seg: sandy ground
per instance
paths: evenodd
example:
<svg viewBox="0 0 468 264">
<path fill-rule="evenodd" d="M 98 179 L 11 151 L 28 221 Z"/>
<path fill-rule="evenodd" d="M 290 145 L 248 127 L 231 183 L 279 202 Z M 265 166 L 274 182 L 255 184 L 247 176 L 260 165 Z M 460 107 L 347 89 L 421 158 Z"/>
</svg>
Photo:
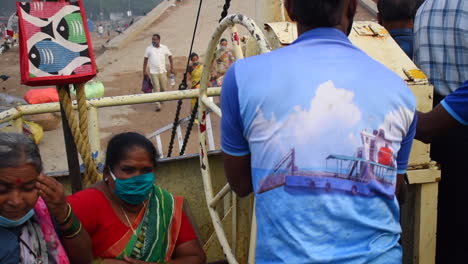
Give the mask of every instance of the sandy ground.
<svg viewBox="0 0 468 264">
<path fill-rule="evenodd" d="M 105 96 L 123 95 L 140 93 L 142 77 L 142 66 L 144 50 L 150 43 L 152 33 L 159 33 L 162 38 L 162 43 L 168 46 L 172 52 L 175 60 L 176 78 L 177 85 L 173 87 L 169 86 L 169 90 L 175 90 L 182 77 L 189 50 L 198 1 L 186 0 L 170 8 L 136 39 L 124 48 L 117 50 L 106 50 L 101 47 L 108 37 L 98 38 L 96 34 L 92 34 L 93 45 L 98 61 L 99 72 L 97 79 L 103 82 L 106 88 Z M 109 138 L 114 134 L 127 131 L 136 131 L 146 135 L 174 121 L 177 102 L 165 102 L 161 112 L 155 112 L 155 105 L 149 104 L 105 108 L 99 109 L 99 121 L 102 149 L 104 149 Z M 204 0 L 194 47 L 194 51 L 201 54 L 202 59 L 211 35 L 217 25 L 224 1 L 218 0 Z M 67 169 L 62 129 L 46 132 L 40 147 L 45 164 L 45 171 L 62 171 Z M 21 97 L 31 88 L 20 84 L 18 49 L 16 48 L 0 56 L 0 74 L 12 76 L 9 80 L 0 83 L 0 92 Z M 254 18 L 255 12 L 255 1 L 249 0 L 231 1 L 230 13 L 241 13 Z M 194 127 L 187 149 L 188 154 L 197 152 L 197 139 L 198 129 Z M 212 116 L 216 146 L 219 147 L 219 120 L 216 116 Z M 367 12 L 360 8 L 355 20 L 371 20 L 372 18 Z M 181 118 L 189 115 L 190 109 L 190 103 L 187 99 L 182 105 Z M 170 131 L 162 135 L 163 149 L 167 153 Z M 176 143 L 175 148 L 177 153 L 178 148 Z M 181 130 L 185 133 L 186 127 Z"/>
</svg>

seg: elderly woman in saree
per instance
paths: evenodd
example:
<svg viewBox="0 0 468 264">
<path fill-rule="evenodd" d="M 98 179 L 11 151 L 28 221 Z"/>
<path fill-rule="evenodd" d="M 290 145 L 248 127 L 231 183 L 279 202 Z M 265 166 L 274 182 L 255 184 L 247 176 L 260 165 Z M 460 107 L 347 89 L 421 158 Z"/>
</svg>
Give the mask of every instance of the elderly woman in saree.
<svg viewBox="0 0 468 264">
<path fill-rule="evenodd" d="M 0 133 L 0 264 L 16 264 L 20 263 L 29 264 L 47 264 L 90 263 L 92 259 L 91 248 L 91 240 L 72 210 L 66 199 L 63 186 L 54 179 L 43 174 L 43 166 L 38 148 L 32 140 L 22 134 L 6 133 Z"/>
<path fill-rule="evenodd" d="M 116 135 L 109 141 L 107 149 L 104 174 L 104 180 L 97 183 L 86 190 L 77 193 L 67 198 L 91 237 L 93 244 L 94 263 L 187 263 L 196 264 L 205 262 L 205 255 L 199 243 L 189 220 L 182 209 L 184 199 L 173 195 L 154 184 L 157 167 L 157 153 L 153 144 L 145 137 L 136 133 L 130 132 Z"/>
<path fill-rule="evenodd" d="M 222 86 L 223 78 L 226 72 L 229 68 L 235 61 L 235 58 L 232 52 L 228 48 L 228 41 L 223 37 L 220 41 L 219 46 L 215 53 L 215 58 L 213 64 L 213 70 L 211 76 L 210 82 L 212 87 L 218 86 Z"/>
</svg>

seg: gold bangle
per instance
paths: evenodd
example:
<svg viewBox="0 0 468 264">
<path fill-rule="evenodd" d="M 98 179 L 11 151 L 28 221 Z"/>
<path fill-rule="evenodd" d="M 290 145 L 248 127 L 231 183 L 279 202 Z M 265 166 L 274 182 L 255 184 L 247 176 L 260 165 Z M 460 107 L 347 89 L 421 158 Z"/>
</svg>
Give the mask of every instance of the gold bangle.
<svg viewBox="0 0 468 264">
<path fill-rule="evenodd" d="M 82 225 L 81 222 L 80 222 L 78 230 L 74 233 L 68 236 L 64 236 L 65 239 L 71 239 L 75 237 L 80 233 L 82 229 Z"/>
<path fill-rule="evenodd" d="M 68 208 L 68 210 L 67 215 L 64 220 L 64 222 L 63 220 L 60 224 L 59 222 L 58 225 L 62 226 L 67 224 L 71 218 L 72 213 L 72 209 L 70 204 L 68 203 L 67 202 Z"/>
</svg>

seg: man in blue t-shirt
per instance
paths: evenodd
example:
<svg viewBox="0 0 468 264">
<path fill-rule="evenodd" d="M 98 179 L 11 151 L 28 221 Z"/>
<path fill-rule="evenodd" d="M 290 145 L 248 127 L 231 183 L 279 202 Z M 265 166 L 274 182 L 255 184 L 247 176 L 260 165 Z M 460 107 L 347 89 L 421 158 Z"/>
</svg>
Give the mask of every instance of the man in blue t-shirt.
<svg viewBox="0 0 468 264">
<path fill-rule="evenodd" d="M 468 127 L 468 79 L 462 86 L 447 96 L 431 111 L 427 113 L 418 112 L 418 117 L 417 132 L 415 138 L 425 143 L 431 143 L 436 138 L 444 135 L 452 129 L 463 125 Z"/>
<path fill-rule="evenodd" d="M 399 207 L 395 194 L 399 188 L 397 179 L 401 179 L 405 173 L 416 125 L 414 96 L 401 78 L 354 46 L 348 39 L 358 0 L 290 0 L 285 2 L 290 17 L 297 22 L 299 37 L 292 45 L 265 54 L 237 61 L 228 71 L 224 80 L 221 97 L 222 110 L 221 143 L 224 154 L 225 173 L 232 188 L 241 197 L 253 192 L 256 198 L 257 234 L 256 263 L 402 263 L 402 251 L 398 242 L 400 238 Z"/>
</svg>

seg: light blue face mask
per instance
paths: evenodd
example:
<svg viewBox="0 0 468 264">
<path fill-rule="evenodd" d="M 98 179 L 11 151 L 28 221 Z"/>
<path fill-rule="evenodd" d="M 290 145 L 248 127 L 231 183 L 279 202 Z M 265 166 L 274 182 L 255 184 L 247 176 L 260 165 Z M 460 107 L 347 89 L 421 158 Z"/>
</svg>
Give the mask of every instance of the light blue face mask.
<svg viewBox="0 0 468 264">
<path fill-rule="evenodd" d="M 110 174 L 114 180 L 116 185 L 115 194 L 122 200 L 130 204 L 134 204 L 135 205 L 143 203 L 148 197 L 153 188 L 154 184 L 155 176 L 153 172 L 143 174 L 126 179 L 117 179 L 109 167 Z"/>
<path fill-rule="evenodd" d="M 26 215 L 21 218 L 17 220 L 11 220 L 2 216 L 0 216 L 0 226 L 6 228 L 18 227 L 28 221 L 34 215 L 34 211 L 32 208 Z"/>
</svg>

